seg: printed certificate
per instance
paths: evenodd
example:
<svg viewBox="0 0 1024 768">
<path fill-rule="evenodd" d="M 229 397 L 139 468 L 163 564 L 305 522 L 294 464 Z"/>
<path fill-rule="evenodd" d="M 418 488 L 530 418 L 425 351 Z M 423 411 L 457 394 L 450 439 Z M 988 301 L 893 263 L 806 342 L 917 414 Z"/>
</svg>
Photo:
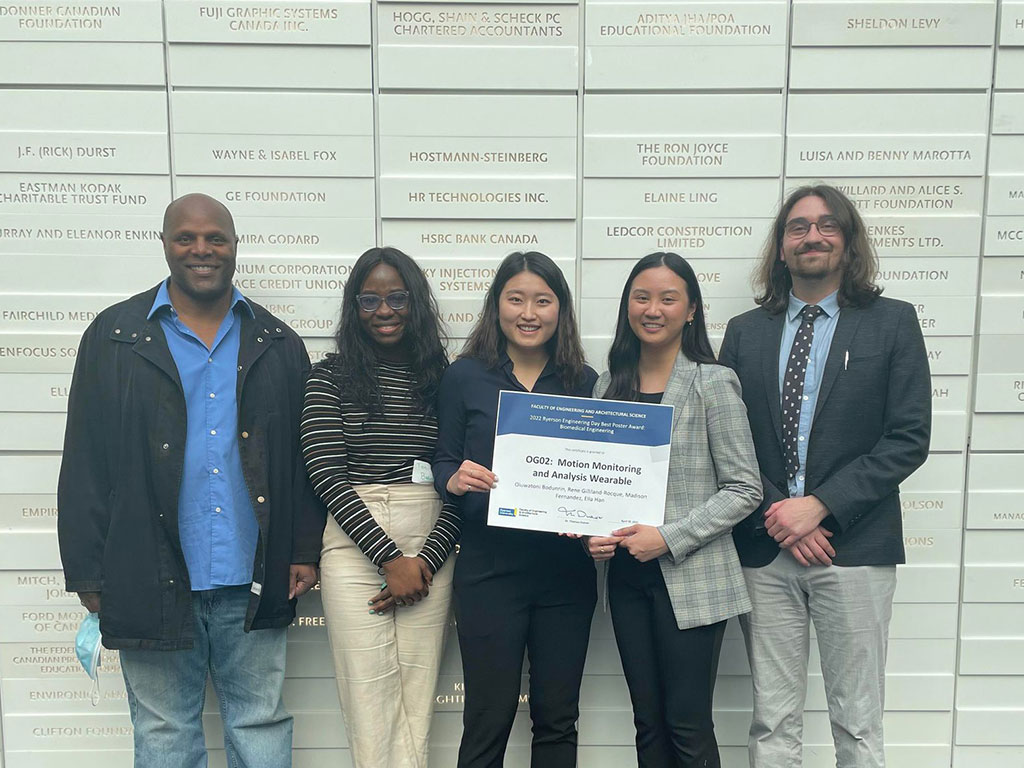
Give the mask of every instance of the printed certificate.
<svg viewBox="0 0 1024 768">
<path fill-rule="evenodd" d="M 501 391 L 499 399 L 492 469 L 499 479 L 489 498 L 488 525 L 552 532 L 604 535 L 633 523 L 663 524 L 673 416 L 673 406 Z"/>
</svg>

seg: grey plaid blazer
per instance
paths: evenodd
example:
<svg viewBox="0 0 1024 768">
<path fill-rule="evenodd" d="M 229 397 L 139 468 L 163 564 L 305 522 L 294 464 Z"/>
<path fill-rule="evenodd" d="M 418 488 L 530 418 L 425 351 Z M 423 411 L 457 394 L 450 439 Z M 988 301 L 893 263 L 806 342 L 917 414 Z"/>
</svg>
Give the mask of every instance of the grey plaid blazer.
<svg viewBox="0 0 1024 768">
<path fill-rule="evenodd" d="M 661 402 L 675 407 L 664 524 L 660 529 L 670 551 L 658 559 L 680 630 L 709 624 L 752 610 L 731 534 L 732 527 L 749 515 L 762 500 L 762 486 L 745 408 L 736 374 L 726 366 L 695 364 L 679 352 Z M 611 379 L 606 371 L 595 384 L 594 397 L 602 397 Z"/>
</svg>

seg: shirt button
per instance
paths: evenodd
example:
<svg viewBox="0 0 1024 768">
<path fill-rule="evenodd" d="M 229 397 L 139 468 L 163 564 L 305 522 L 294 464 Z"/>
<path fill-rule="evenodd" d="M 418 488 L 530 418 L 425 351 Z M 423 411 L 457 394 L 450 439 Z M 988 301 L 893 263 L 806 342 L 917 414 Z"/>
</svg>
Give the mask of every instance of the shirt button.
<svg viewBox="0 0 1024 768">
<path fill-rule="evenodd" d="M 241 434 L 241 436 L 243 439 L 247 439 L 249 437 L 249 433 L 247 431 L 243 431 Z"/>
<path fill-rule="evenodd" d="M 261 495 L 257 497 L 257 502 L 262 504 L 263 503 L 265 502 L 265 497 Z"/>
<path fill-rule="evenodd" d="M 222 510 L 222 508 L 218 506 L 219 507 L 215 507 L 215 512 L 220 513 Z"/>
<path fill-rule="evenodd" d="M 257 337 L 257 341 L 259 342 L 263 342 L 263 338 L 261 337 Z"/>
<path fill-rule="evenodd" d="M 802 441 L 805 439 L 803 435 L 799 436 L 799 440 Z"/>
<path fill-rule="evenodd" d="M 151 337 L 150 336 L 146 336 L 144 340 L 147 342 L 149 342 L 151 341 Z"/>
<path fill-rule="evenodd" d="M 172 578 L 168 583 L 172 585 L 174 584 L 174 580 Z"/>
<path fill-rule="evenodd" d="M 238 365 L 240 366 L 237 366 L 237 371 L 241 372 L 242 370 L 242 366 Z"/>
<path fill-rule="evenodd" d="M 219 474 L 219 469 L 217 468 L 213 468 L 212 473 L 215 474 Z"/>
<path fill-rule="evenodd" d="M 162 446 L 162 450 L 169 450 L 169 445 L 168 443 L 164 443 Z"/>
<path fill-rule="evenodd" d="M 212 357 L 210 358 L 208 358 L 208 363 L 213 363 Z"/>
<path fill-rule="evenodd" d="M 209 397 L 212 399 L 215 398 L 215 393 L 210 393 Z"/>
<path fill-rule="evenodd" d="M 213 430 L 210 430 L 210 434 L 215 436 L 217 433 L 215 429 L 211 429 Z"/>
<path fill-rule="evenodd" d="M 135 332 L 134 331 L 131 335 L 131 338 L 136 338 L 138 334 Z"/>
<path fill-rule="evenodd" d="M 809 400 L 809 396 L 805 395 L 803 397 L 804 402 L 805 401 Z"/>
</svg>

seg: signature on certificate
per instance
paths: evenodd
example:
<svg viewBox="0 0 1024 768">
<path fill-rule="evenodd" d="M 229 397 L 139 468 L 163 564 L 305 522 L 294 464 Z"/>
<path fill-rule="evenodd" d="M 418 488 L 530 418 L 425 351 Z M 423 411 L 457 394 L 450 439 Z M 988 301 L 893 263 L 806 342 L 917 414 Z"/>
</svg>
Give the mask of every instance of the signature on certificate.
<svg viewBox="0 0 1024 768">
<path fill-rule="evenodd" d="M 559 507 L 558 512 L 569 518 L 598 520 L 599 516 L 590 514 L 583 510 L 577 509 L 568 509 L 564 507 Z"/>
</svg>

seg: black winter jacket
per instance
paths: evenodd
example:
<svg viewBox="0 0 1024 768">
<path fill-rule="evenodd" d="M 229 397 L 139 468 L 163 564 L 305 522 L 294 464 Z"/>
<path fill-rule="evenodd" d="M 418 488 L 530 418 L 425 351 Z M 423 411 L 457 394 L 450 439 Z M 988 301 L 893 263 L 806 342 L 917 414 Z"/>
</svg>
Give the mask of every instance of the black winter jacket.
<svg viewBox="0 0 1024 768">
<path fill-rule="evenodd" d="M 190 583 L 178 532 L 178 502 L 186 433 L 185 401 L 177 370 L 158 319 L 147 320 L 157 287 L 102 311 L 86 330 L 78 352 L 68 406 L 68 418 L 58 488 L 58 535 L 67 591 L 101 591 L 100 622 L 104 645 L 109 648 L 171 650 L 192 648 L 194 634 Z M 252 590 L 244 630 L 288 626 L 295 615 L 295 600 L 288 601 L 290 564 L 318 562 L 326 512 L 309 484 L 299 447 L 298 428 L 309 361 L 304 345 L 291 328 L 251 301 L 255 319 L 242 312 L 237 382 L 239 441 L 243 472 L 259 525 Z"/>
</svg>

